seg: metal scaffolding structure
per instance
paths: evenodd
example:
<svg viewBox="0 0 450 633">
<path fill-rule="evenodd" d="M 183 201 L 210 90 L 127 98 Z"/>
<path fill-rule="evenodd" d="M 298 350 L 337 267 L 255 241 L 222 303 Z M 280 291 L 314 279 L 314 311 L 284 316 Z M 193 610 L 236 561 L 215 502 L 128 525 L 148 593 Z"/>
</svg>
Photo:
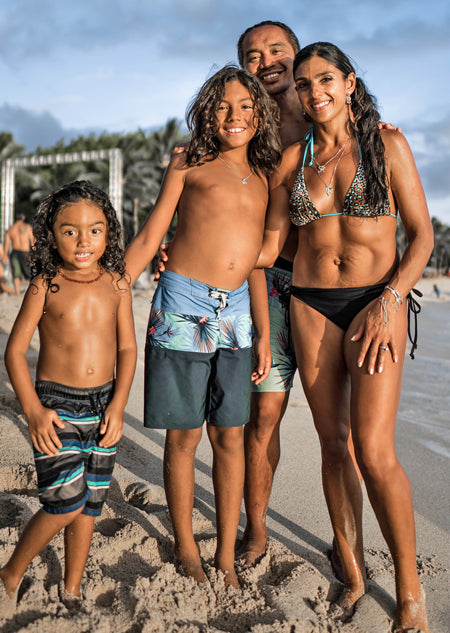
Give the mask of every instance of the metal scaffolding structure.
<svg viewBox="0 0 450 633">
<path fill-rule="evenodd" d="M 123 180 L 122 153 L 120 149 L 115 149 L 86 151 L 45 155 L 34 155 L 26 157 L 11 158 L 2 162 L 1 201 L 1 222 L 0 229 L 2 242 L 3 241 L 5 233 L 12 224 L 14 217 L 15 179 L 15 169 L 22 167 L 36 167 L 59 164 L 63 164 L 96 160 L 109 160 L 109 196 L 121 223 L 122 221 Z"/>
</svg>

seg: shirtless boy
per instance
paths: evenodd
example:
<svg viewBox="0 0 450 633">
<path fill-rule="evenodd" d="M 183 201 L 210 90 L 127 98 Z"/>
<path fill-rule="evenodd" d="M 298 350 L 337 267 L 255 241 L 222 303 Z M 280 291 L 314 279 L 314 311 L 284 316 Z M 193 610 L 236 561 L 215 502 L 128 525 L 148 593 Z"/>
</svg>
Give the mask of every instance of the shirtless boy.
<svg viewBox="0 0 450 633">
<path fill-rule="evenodd" d="M 273 170 L 280 156 L 275 107 L 260 84 L 251 74 L 232 66 L 220 70 L 204 84 L 188 114 L 187 121 L 192 134 L 189 151 L 172 156 L 156 205 L 126 252 L 127 270 L 133 283 L 155 255 L 176 210 L 178 214 L 177 230 L 171 245 L 170 261 L 160 280 L 153 299 L 146 345 L 144 424 L 149 427 L 167 429 L 164 460 L 165 490 L 175 538 L 175 559 L 182 571 L 200 581 L 205 579 L 192 528 L 192 513 L 194 498 L 194 458 L 205 418 L 213 453 L 213 478 L 216 505 L 217 543 L 215 566 L 224 573 L 226 584 L 239 586 L 234 568 L 235 546 L 244 478 L 243 426 L 248 421 L 251 377 L 251 323 L 247 279 L 252 272 L 261 246 L 268 195 L 267 175 Z M 259 353 L 268 360 L 270 355 L 267 347 Z"/>
<path fill-rule="evenodd" d="M 3 262 L 7 264 L 10 260 L 12 270 L 15 292 L 18 296 L 20 293 L 20 283 L 22 279 L 30 280 L 30 251 L 34 241 L 32 230 L 31 226 L 25 221 L 25 215 L 19 212 L 16 216 L 16 220 L 6 233 L 5 237 L 5 241 Z M 11 252 L 9 257 L 7 256 L 11 247 Z"/>
</svg>

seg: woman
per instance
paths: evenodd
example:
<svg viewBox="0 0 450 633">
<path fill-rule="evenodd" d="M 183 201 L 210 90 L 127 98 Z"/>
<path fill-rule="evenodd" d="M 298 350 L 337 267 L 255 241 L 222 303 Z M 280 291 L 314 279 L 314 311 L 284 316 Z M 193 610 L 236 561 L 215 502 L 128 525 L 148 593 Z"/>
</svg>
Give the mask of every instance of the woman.
<svg viewBox="0 0 450 633">
<path fill-rule="evenodd" d="M 423 271 L 433 248 L 433 232 L 422 187 L 409 146 L 400 132 L 378 129 L 379 116 L 373 101 L 345 55 L 332 44 L 321 42 L 305 47 L 295 58 L 294 75 L 298 96 L 306 118 L 312 122 L 306 139 L 285 150 L 278 172 L 272 177 L 270 205 L 262 252 L 257 266 L 272 265 L 289 230 L 290 221 L 298 227 L 298 248 L 294 263 L 291 308 L 291 322 L 300 376 L 321 443 L 324 491 L 343 568 L 345 587 L 331 611 L 338 615 L 347 612 L 364 593 L 366 581 L 362 539 L 362 496 L 357 474 L 347 447 L 347 438 L 351 427 L 358 462 L 371 503 L 394 560 L 397 598 L 396 625 L 401 632 L 415 626 L 428 633 L 423 593 L 416 568 L 414 515 L 409 481 L 395 454 L 394 434 L 407 332 L 407 297 Z M 408 247 L 399 261 L 395 241 L 397 208 L 408 236 Z"/>
</svg>

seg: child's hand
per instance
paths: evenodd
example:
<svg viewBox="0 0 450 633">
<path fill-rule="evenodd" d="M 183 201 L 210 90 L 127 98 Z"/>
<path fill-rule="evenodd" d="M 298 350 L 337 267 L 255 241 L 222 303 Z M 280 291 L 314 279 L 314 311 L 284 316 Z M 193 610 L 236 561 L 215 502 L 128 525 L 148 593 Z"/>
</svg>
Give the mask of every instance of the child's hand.
<svg viewBox="0 0 450 633">
<path fill-rule="evenodd" d="M 36 413 L 38 414 L 28 417 L 28 425 L 29 431 L 33 445 L 38 452 L 50 455 L 56 455 L 61 447 L 62 449 L 62 444 L 55 430 L 55 426 L 62 429 L 66 427 L 55 411 L 44 407 L 43 407 Z"/>
<path fill-rule="evenodd" d="M 268 337 L 261 337 L 255 336 L 253 343 L 253 369 L 251 379 L 257 386 L 259 384 L 267 378 L 270 372 L 272 359 L 271 358 L 270 341 Z"/>
<path fill-rule="evenodd" d="M 160 273 L 165 270 L 165 264 L 168 260 L 168 250 L 171 242 L 167 242 L 169 243 L 161 244 L 158 254 L 157 270 L 156 271 L 153 279 L 156 281 L 160 279 Z"/>
<path fill-rule="evenodd" d="M 123 409 L 116 409 L 110 404 L 107 408 L 99 430 L 100 434 L 104 436 L 99 443 L 99 446 L 103 448 L 108 448 L 118 443 L 122 435 L 123 429 L 123 416 L 124 414 Z"/>
</svg>

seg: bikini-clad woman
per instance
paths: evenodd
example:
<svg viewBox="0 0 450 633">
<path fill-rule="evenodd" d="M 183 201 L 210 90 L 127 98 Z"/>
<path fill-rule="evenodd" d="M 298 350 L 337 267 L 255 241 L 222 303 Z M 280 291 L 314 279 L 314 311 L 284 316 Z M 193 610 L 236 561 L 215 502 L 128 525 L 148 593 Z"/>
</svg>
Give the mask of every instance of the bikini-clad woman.
<svg viewBox="0 0 450 633">
<path fill-rule="evenodd" d="M 309 138 L 286 149 L 278 172 L 272 177 L 270 206 L 259 266 L 272 265 L 283 243 L 291 222 L 298 227 L 298 248 L 294 263 L 291 308 L 291 324 L 301 379 L 321 443 L 324 490 L 345 577 L 344 589 L 332 609 L 336 614 L 349 611 L 366 590 L 362 535 L 362 495 L 354 465 L 347 449 L 347 437 L 351 427 L 358 462 L 372 506 L 394 560 L 397 604 L 396 625 L 398 632 L 416 627 L 428 633 L 423 592 L 417 575 L 414 515 L 409 481 L 396 456 L 394 436 L 406 342 L 408 295 L 425 268 L 433 247 L 433 233 L 422 185 L 408 144 L 400 132 L 378 129 L 379 116 L 372 98 L 346 56 L 332 44 L 321 42 L 306 47 L 295 57 L 294 76 L 301 107 L 311 123 Z M 408 247 L 400 260 L 396 248 L 397 211 L 407 232 Z"/>
</svg>

